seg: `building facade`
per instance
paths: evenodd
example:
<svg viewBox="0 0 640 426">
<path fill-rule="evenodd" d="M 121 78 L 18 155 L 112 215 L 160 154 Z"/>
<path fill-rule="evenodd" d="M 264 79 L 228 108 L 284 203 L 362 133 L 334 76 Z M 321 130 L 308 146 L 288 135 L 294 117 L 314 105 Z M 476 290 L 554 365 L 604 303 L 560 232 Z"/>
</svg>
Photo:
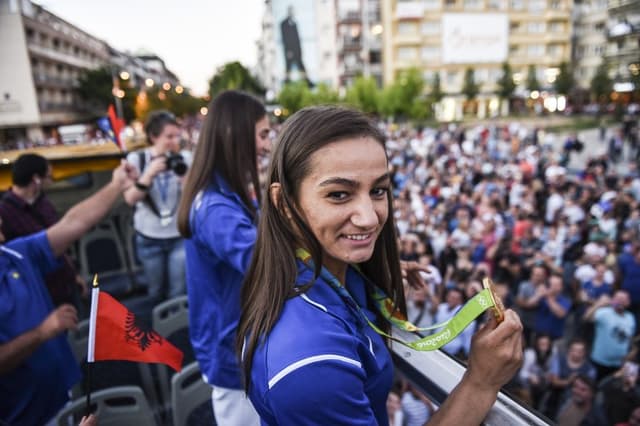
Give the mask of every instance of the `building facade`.
<svg viewBox="0 0 640 426">
<path fill-rule="evenodd" d="M 592 80 L 598 68 L 602 63 L 604 58 L 607 46 L 607 27 L 608 21 L 607 0 L 582 0 L 575 2 L 573 14 L 574 18 L 573 35 L 573 57 L 575 78 L 577 86 L 583 90 L 588 90 Z"/>
<path fill-rule="evenodd" d="M 627 94 L 634 91 L 640 91 L 640 67 L 640 0 L 608 0 L 608 7 L 607 46 L 605 54 L 605 59 L 609 66 L 610 72 L 614 82 L 614 91 L 619 94 Z"/>
<path fill-rule="evenodd" d="M 114 93 L 117 102 L 117 77 L 127 77 L 135 87 L 143 87 L 155 84 L 170 84 L 173 88 L 179 83 L 177 77 L 167 69 L 162 59 L 152 54 L 135 55 L 119 52 L 111 47 L 104 41 L 76 27 L 29 0 L 0 0 L 0 58 L 0 111 L 0 148 L 17 148 L 54 141 L 58 126 L 77 123 L 92 119 L 93 111 L 86 107 L 76 94 L 79 77 L 87 70 L 108 66 L 113 69 Z"/>
<path fill-rule="evenodd" d="M 0 0 L 0 55 L 8 60 L 0 61 L 0 90 L 3 100 L 0 106 L 0 144 L 19 143 L 29 141 L 42 141 L 48 138 L 51 130 L 61 124 L 74 122 L 82 118 L 83 112 L 78 109 L 78 103 L 74 92 L 79 75 L 85 70 L 99 67 L 109 62 L 110 50 L 105 42 L 83 31 L 27 0 Z"/>
<path fill-rule="evenodd" d="M 383 83 L 382 70 L 382 32 L 380 0 L 335 0 L 336 8 L 336 20 L 338 84 L 340 88 L 349 87 L 355 78 L 360 75 L 374 78 L 380 87 Z"/>
<path fill-rule="evenodd" d="M 571 59 L 571 0 L 426 0 L 418 1 L 384 0 L 382 4 L 384 80 L 386 84 L 391 83 L 402 71 L 412 67 L 422 70 L 427 86 L 438 73 L 445 96 L 436 109 L 437 118 L 444 120 L 459 120 L 464 116 L 465 97 L 462 93 L 465 70 L 471 67 L 474 71 L 475 82 L 480 85 L 480 91 L 473 104 L 472 113 L 480 117 L 497 115 L 501 104 L 496 93 L 497 82 L 502 75 L 502 63 L 507 61 L 512 68 L 514 81 L 517 85 L 516 94 L 527 98 L 526 82 L 529 68 L 532 66 L 543 89 L 550 89 L 558 74 L 558 65 Z M 551 96 L 546 90 L 542 90 L 538 96 Z"/>
</svg>

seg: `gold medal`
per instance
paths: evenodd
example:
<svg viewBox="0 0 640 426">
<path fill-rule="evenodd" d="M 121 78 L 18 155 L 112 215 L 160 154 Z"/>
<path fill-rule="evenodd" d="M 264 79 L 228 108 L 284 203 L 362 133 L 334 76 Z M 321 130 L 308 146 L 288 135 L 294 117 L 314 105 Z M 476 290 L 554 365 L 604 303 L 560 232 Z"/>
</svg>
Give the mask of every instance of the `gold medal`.
<svg viewBox="0 0 640 426">
<path fill-rule="evenodd" d="M 483 287 L 488 290 L 489 290 L 489 294 L 494 302 L 494 306 L 490 308 L 491 311 L 499 324 L 504 320 L 504 313 L 505 309 L 503 304 L 500 298 L 497 294 L 493 282 L 488 278 L 484 278 L 482 281 Z"/>
</svg>

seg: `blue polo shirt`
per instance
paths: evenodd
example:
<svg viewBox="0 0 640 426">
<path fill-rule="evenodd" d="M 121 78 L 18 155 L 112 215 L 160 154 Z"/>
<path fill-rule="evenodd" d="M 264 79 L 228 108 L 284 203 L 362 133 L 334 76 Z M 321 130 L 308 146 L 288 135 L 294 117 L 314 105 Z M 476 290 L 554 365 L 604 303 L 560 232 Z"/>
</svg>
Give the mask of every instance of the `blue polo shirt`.
<svg viewBox="0 0 640 426">
<path fill-rule="evenodd" d="M 0 376 L 0 421 L 13 425 L 41 425 L 52 419 L 68 400 L 68 391 L 80 378 L 80 370 L 64 333 L 43 344 L 14 370 Z M 15 239 L 0 247 L 0 344 L 6 343 L 20 335 L 38 326 L 50 313 L 54 308 L 44 282 L 44 275 L 59 265 L 54 257 L 45 230 L 26 237 Z"/>
<path fill-rule="evenodd" d="M 393 364 L 388 350 L 383 340 L 362 318 L 355 308 L 348 304 L 321 278 L 305 294 L 287 300 L 278 321 L 263 343 L 256 348 L 251 375 L 252 382 L 249 396 L 265 425 L 389 425 L 385 402 L 393 381 Z M 349 267 L 346 280 L 348 290 L 359 305 L 367 307 L 364 281 L 355 270 Z M 298 284 L 305 284 L 313 279 L 313 272 L 299 261 Z M 371 322 L 376 320 L 374 312 L 364 309 Z"/>
<path fill-rule="evenodd" d="M 553 340 L 563 336 L 566 317 L 566 315 L 562 318 L 555 316 L 551 310 L 545 298 L 541 299 L 536 312 L 535 332 L 549 335 Z M 557 295 L 556 302 L 568 312 L 572 305 L 571 300 L 563 295 Z"/>
<path fill-rule="evenodd" d="M 234 389 L 242 389 L 241 373 L 235 351 L 236 330 L 240 316 L 240 292 L 245 273 L 249 265 L 256 237 L 256 229 L 250 214 L 237 194 L 232 192 L 222 178 L 217 177 L 216 182 L 198 195 L 192 204 L 190 222 L 192 238 L 185 240 L 186 262 L 186 279 L 189 304 L 190 336 L 195 355 L 205 379 L 211 385 Z"/>
</svg>

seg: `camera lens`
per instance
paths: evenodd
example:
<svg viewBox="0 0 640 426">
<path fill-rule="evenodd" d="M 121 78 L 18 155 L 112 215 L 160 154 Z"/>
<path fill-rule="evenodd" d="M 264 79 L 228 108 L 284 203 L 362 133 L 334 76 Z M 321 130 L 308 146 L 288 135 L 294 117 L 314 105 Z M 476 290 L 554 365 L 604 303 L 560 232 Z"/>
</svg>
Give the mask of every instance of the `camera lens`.
<svg viewBox="0 0 640 426">
<path fill-rule="evenodd" d="M 188 167 L 182 155 L 177 153 L 168 153 L 166 163 L 167 169 L 172 170 L 175 174 L 179 176 L 183 176 L 187 171 Z"/>
</svg>

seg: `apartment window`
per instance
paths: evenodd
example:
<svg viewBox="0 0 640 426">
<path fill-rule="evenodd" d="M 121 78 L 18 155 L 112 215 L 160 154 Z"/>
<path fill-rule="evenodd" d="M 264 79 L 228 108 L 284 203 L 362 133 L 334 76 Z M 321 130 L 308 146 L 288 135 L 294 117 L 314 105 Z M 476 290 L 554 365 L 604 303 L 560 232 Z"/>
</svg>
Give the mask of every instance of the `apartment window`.
<svg viewBox="0 0 640 426">
<path fill-rule="evenodd" d="M 55 37 L 52 41 L 53 46 L 56 50 L 57 49 L 60 47 L 60 41 L 56 38 Z"/>
<path fill-rule="evenodd" d="M 489 69 L 485 68 L 480 68 L 476 69 L 474 74 L 474 78 L 477 83 L 482 84 L 487 83 L 489 79 Z"/>
<path fill-rule="evenodd" d="M 436 74 L 436 71 L 428 70 L 424 71 L 423 70 L 422 76 L 423 80 L 429 84 L 431 84 L 433 81 Z"/>
<path fill-rule="evenodd" d="M 518 56 L 520 53 L 520 47 L 517 45 L 511 45 L 509 48 L 509 54 L 514 56 Z"/>
<path fill-rule="evenodd" d="M 400 22 L 398 25 L 398 35 L 402 35 L 406 36 L 411 35 L 417 35 L 418 30 L 417 25 L 416 23 L 410 22 Z"/>
<path fill-rule="evenodd" d="M 449 85 L 453 85 L 457 83 L 458 77 L 458 72 L 456 71 L 447 71 L 446 74 L 446 84 Z"/>
<path fill-rule="evenodd" d="M 440 9 L 441 5 L 441 0 L 423 0 L 423 6 L 425 10 L 436 10 Z"/>
<path fill-rule="evenodd" d="M 576 48 L 576 58 L 579 59 L 583 58 L 585 54 L 585 48 L 584 46 L 580 46 Z"/>
<path fill-rule="evenodd" d="M 564 27 L 565 27 L 564 23 L 560 22 L 551 22 L 549 27 L 549 31 L 553 33 L 560 33 L 564 31 Z"/>
<path fill-rule="evenodd" d="M 543 56 L 545 52 L 545 48 L 544 45 L 534 44 L 527 46 L 527 55 L 530 56 Z"/>
<path fill-rule="evenodd" d="M 502 10 L 506 9 L 506 0 L 489 0 L 488 7 L 493 10 Z"/>
<path fill-rule="evenodd" d="M 437 35 L 439 34 L 441 30 L 440 23 L 439 21 L 428 21 L 424 22 L 422 27 L 422 31 L 424 35 Z"/>
<path fill-rule="evenodd" d="M 511 22 L 510 25 L 510 33 L 516 33 L 520 31 L 520 23 L 518 22 Z"/>
<path fill-rule="evenodd" d="M 370 51 L 369 54 L 369 60 L 370 64 L 378 64 L 382 63 L 381 58 L 381 52 L 379 51 Z"/>
<path fill-rule="evenodd" d="M 464 9 L 467 10 L 477 10 L 483 7 L 483 0 L 463 0 L 464 2 Z"/>
<path fill-rule="evenodd" d="M 528 3 L 528 10 L 531 12 L 537 13 L 542 12 L 545 10 L 546 6 L 546 0 L 529 0 Z"/>
<path fill-rule="evenodd" d="M 600 22 L 595 25 L 595 30 L 598 32 L 604 32 L 606 27 L 604 22 Z"/>
<path fill-rule="evenodd" d="M 550 8 L 556 10 L 562 9 L 563 7 L 563 5 L 561 1 L 557 0 L 551 0 L 550 4 Z"/>
<path fill-rule="evenodd" d="M 397 59 L 401 61 L 411 61 L 416 59 L 417 57 L 417 49 L 412 47 L 400 47 L 397 51 Z"/>
<path fill-rule="evenodd" d="M 456 6 L 456 0 L 445 0 L 445 8 L 452 8 Z"/>
<path fill-rule="evenodd" d="M 425 60 L 436 60 L 440 58 L 441 52 L 440 47 L 438 46 L 426 46 L 422 48 L 422 59 Z"/>
<path fill-rule="evenodd" d="M 527 25 L 527 31 L 530 33 L 544 33 L 545 31 L 545 23 L 543 22 L 529 22 Z"/>
<path fill-rule="evenodd" d="M 603 45 L 597 45 L 595 46 L 594 47 L 595 55 L 599 57 L 605 54 L 605 46 Z"/>
<path fill-rule="evenodd" d="M 497 68 L 494 68 L 489 70 L 489 74 L 488 79 L 489 82 L 494 83 L 498 81 L 502 76 L 502 70 Z"/>
<path fill-rule="evenodd" d="M 520 10 L 524 9 L 524 0 L 510 0 L 510 8 L 513 10 Z"/>
<path fill-rule="evenodd" d="M 556 44 L 552 44 L 548 46 L 548 53 L 549 55 L 554 57 L 556 56 L 560 56 L 562 53 L 563 49 L 562 45 Z"/>
</svg>

